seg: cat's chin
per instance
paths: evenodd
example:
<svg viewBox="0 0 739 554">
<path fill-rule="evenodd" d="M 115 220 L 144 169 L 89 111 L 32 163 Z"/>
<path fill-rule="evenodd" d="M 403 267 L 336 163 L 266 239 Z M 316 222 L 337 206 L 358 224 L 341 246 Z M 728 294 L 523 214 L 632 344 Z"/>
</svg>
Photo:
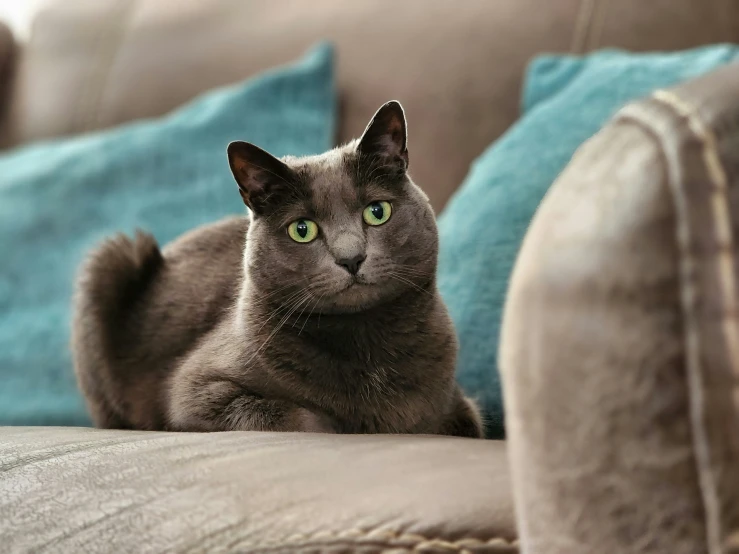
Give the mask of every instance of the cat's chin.
<svg viewBox="0 0 739 554">
<path fill-rule="evenodd" d="M 372 284 L 357 282 L 353 282 L 344 288 L 331 295 L 326 295 L 317 311 L 328 314 L 345 314 L 361 312 L 375 307 L 388 300 L 387 295 L 383 293 L 382 287 Z"/>
</svg>

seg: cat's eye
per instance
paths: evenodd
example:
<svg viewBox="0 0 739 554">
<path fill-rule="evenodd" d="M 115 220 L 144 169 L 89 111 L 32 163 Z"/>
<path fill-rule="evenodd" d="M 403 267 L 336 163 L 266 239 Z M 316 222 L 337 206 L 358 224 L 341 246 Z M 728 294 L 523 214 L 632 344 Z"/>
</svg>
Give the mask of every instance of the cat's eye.
<svg viewBox="0 0 739 554">
<path fill-rule="evenodd" d="M 313 221 L 306 219 L 298 219 L 290 224 L 288 227 L 288 234 L 291 239 L 299 243 L 308 243 L 316 239 L 318 235 L 318 225 Z"/>
<path fill-rule="evenodd" d="M 369 225 L 376 226 L 381 225 L 387 222 L 391 216 L 392 210 L 391 204 L 386 201 L 378 201 L 370 204 L 363 210 L 363 220 Z"/>
</svg>

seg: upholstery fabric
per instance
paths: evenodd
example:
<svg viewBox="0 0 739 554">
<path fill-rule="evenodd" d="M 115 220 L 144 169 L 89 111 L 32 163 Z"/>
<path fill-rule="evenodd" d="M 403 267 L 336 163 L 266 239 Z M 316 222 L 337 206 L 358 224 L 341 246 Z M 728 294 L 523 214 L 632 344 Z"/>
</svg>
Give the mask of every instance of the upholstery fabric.
<svg viewBox="0 0 739 554">
<path fill-rule="evenodd" d="M 75 271 L 87 250 L 104 236 L 120 231 L 131 233 L 138 227 L 151 231 L 162 245 L 197 225 L 245 210 L 229 169 L 225 148 L 231 140 L 250 140 L 276 155 L 304 155 L 322 152 L 332 147 L 336 106 L 331 47 L 322 44 L 296 64 L 275 70 L 253 80 L 206 94 L 163 118 L 131 124 L 113 130 L 21 148 L 0 156 L 0 250 L 3 260 L 0 270 L 0 424 L 77 425 L 89 422 L 73 376 L 68 345 L 72 288 Z"/>
<path fill-rule="evenodd" d="M 739 48 L 727 45 L 674 53 L 634 54 L 617 51 L 603 51 L 582 57 L 547 56 L 536 59 L 530 66 L 523 95 L 525 115 L 512 129 L 478 158 L 462 186 L 449 203 L 439 219 L 440 234 L 439 286 L 452 314 L 460 340 L 458 377 L 470 394 L 481 394 L 482 404 L 489 419 L 489 432 L 499 437 L 503 430 L 503 408 L 496 364 L 502 311 L 509 278 L 520 244 L 536 208 L 552 182 L 565 166 L 578 146 L 597 131 L 620 106 L 653 90 L 687 80 L 735 59 L 739 53 Z"/>
<path fill-rule="evenodd" d="M 49 428 L 0 428 L 0 534 L 5 552 L 34 552 L 47 549 L 56 552 L 320 552 L 324 553 L 429 552 L 468 552 L 478 554 L 515 554 L 517 550 L 504 442 L 440 437 L 385 435 L 316 435 L 304 433 L 161 433 Z"/>
</svg>

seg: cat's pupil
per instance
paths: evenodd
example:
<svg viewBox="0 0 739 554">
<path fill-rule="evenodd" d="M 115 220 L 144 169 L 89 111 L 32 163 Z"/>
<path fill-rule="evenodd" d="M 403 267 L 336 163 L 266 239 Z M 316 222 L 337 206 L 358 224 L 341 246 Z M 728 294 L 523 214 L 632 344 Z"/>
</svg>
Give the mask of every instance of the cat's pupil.
<svg viewBox="0 0 739 554">
<path fill-rule="evenodd" d="M 297 223 L 296 230 L 298 234 L 301 238 L 305 238 L 307 236 L 308 232 L 308 225 L 302 220 L 301 220 Z"/>
<path fill-rule="evenodd" d="M 378 220 L 382 219 L 384 214 L 384 210 L 381 204 L 377 203 L 375 203 L 371 205 L 370 210 L 371 211 L 373 216 Z"/>
</svg>

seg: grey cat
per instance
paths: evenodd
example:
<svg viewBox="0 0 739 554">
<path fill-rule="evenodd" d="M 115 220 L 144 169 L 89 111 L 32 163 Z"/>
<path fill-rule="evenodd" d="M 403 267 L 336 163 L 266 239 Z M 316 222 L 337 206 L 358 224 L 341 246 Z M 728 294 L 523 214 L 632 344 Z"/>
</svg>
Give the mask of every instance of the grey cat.
<svg viewBox="0 0 739 554">
<path fill-rule="evenodd" d="M 481 437 L 482 427 L 477 406 L 463 395 L 453 378 L 457 345 L 452 323 L 435 285 L 438 242 L 435 218 L 426 195 L 409 179 L 406 124 L 402 106 L 393 100 L 380 108 L 360 139 L 318 156 L 278 159 L 250 143 L 234 142 L 227 147 L 230 166 L 251 216 L 230 218 L 192 230 L 161 250 L 151 235 L 139 232 L 133 240 L 120 234 L 97 247 L 81 270 L 75 301 L 72 347 L 78 381 L 96 426 L 108 428 L 196 431 L 247 430 L 347 433 L 426 433 Z"/>
</svg>

